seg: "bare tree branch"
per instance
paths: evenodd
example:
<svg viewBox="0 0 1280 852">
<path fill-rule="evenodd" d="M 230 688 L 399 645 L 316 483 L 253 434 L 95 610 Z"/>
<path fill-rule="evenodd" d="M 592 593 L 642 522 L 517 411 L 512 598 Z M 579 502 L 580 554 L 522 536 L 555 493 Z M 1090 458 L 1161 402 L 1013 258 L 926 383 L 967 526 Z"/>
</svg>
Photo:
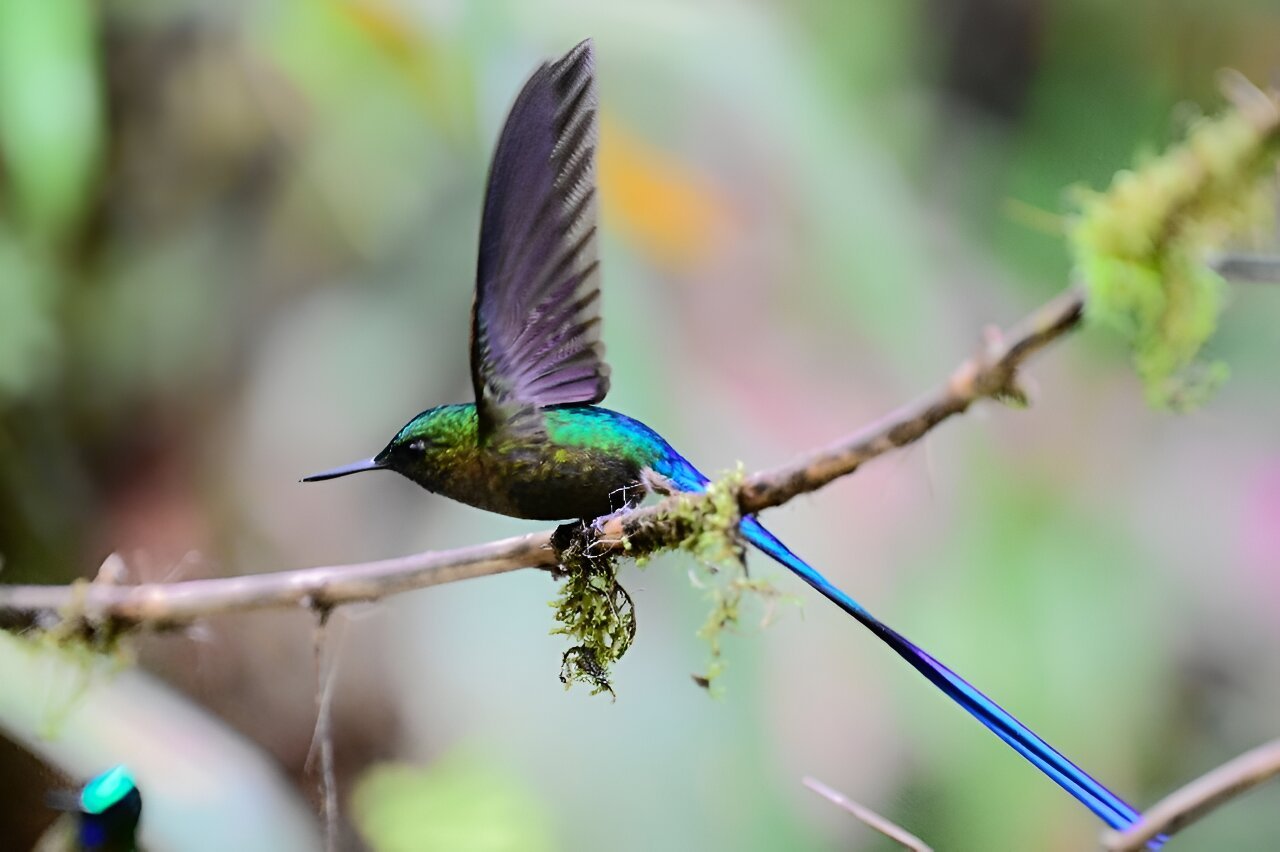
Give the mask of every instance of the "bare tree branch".
<svg viewBox="0 0 1280 852">
<path fill-rule="evenodd" d="M 841 793 L 814 778 L 807 776 L 801 780 L 805 786 L 819 795 L 850 813 L 857 819 L 876 831 L 895 841 L 913 852 L 932 852 L 931 848 L 916 836 L 873 811 L 853 801 Z"/>
<path fill-rule="evenodd" d="M 0 586 L 0 611 L 58 615 L 65 619 L 79 618 L 94 624 L 114 621 L 165 628 L 181 626 L 207 616 L 260 609 L 304 607 L 314 609 L 332 608 L 341 604 L 374 600 L 406 591 L 529 567 L 554 567 L 555 559 L 547 533 L 525 535 L 448 551 L 431 551 L 385 560 L 234 577 L 133 585 L 112 585 L 82 581 L 66 586 L 33 585 Z"/>
<path fill-rule="evenodd" d="M 1144 813 L 1140 821 L 1123 832 L 1107 831 L 1102 836 L 1102 846 L 1110 852 L 1135 852 L 1144 848 L 1147 842 L 1160 835 L 1172 835 L 1229 801 L 1280 774 L 1280 738 L 1249 751 L 1196 779 L 1163 799 Z"/>
<path fill-rule="evenodd" d="M 146 626 L 163 629 L 181 626 L 211 615 L 262 609 L 304 607 L 322 611 L 347 603 L 371 601 L 415 589 L 526 568 L 554 569 L 559 564 L 551 533 L 545 531 L 448 551 L 430 551 L 394 559 L 224 578 L 130 585 L 80 581 L 66 586 L 36 585 L 0 585 L 0 617 L 17 615 L 77 623 L 84 628 Z M 788 464 L 747 478 L 739 494 L 740 509 L 747 514 L 775 506 L 851 473 L 871 459 L 916 441 L 937 425 L 985 397 L 1021 399 L 1015 373 L 1027 357 L 1079 324 L 1084 300 L 1079 290 L 1068 290 L 1007 331 L 990 330 L 981 351 L 961 364 L 943 387 L 831 445 L 806 454 Z M 628 553 L 634 555 L 669 545 L 681 538 L 671 511 L 677 501 L 698 502 L 699 495 L 678 495 L 611 520 L 595 534 L 600 551 L 621 548 L 626 535 Z"/>
</svg>

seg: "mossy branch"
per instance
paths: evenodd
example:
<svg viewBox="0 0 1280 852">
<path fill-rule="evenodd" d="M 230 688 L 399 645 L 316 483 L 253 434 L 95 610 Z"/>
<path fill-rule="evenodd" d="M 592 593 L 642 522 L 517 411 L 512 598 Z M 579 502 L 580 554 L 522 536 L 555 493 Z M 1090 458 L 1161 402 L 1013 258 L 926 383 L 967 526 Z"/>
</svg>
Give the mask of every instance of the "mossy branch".
<svg viewBox="0 0 1280 852">
<path fill-rule="evenodd" d="M 1238 75 L 1228 75 L 1224 86 L 1233 105 L 1219 116 L 1195 123 L 1183 143 L 1131 170 L 1118 173 L 1105 193 L 1081 193 L 1080 211 L 1070 237 L 1077 273 L 1088 291 L 1088 319 L 1116 328 L 1132 346 L 1135 368 L 1144 383 L 1150 403 L 1179 411 L 1197 406 L 1228 375 L 1225 363 L 1198 359 L 1215 329 L 1227 294 L 1225 278 L 1206 261 L 1207 250 L 1271 230 L 1275 209 L 1277 156 L 1280 152 L 1280 96 L 1256 89 Z"/>
<path fill-rule="evenodd" d="M 444 551 L 429 551 L 393 559 L 231 577 L 127 585 L 114 576 L 68 585 L 0 585 L 0 624 L 62 629 L 73 635 L 89 636 L 146 628 L 157 630 L 180 628 L 213 615 L 269 609 L 330 610 L 345 604 L 372 601 L 417 589 L 528 568 L 560 572 L 562 543 L 553 541 L 554 530 Z M 989 332 L 979 353 L 963 362 L 943 387 L 828 446 L 810 452 L 781 467 L 746 476 L 736 490 L 737 510 L 745 515 L 778 505 L 853 472 L 871 459 L 913 442 L 983 397 L 1002 397 L 1016 385 L 1016 372 L 1026 358 L 1077 325 L 1082 311 L 1082 294 L 1073 290 L 1062 294 L 1005 333 Z M 678 546 L 697 532 L 689 509 L 712 504 L 725 499 L 723 494 L 680 494 L 609 520 L 589 530 L 593 557 L 607 554 L 637 557 Z"/>
</svg>

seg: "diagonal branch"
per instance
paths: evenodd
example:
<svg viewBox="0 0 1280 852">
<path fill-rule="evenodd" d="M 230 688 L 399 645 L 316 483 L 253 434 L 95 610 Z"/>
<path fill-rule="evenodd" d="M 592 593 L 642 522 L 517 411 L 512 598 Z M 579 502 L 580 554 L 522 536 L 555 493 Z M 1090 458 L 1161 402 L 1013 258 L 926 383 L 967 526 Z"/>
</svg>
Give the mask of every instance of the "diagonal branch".
<svg viewBox="0 0 1280 852">
<path fill-rule="evenodd" d="M 22 616 L 45 622 L 66 622 L 81 628 L 178 627 L 212 615 L 253 610 L 304 607 L 323 612 L 346 603 L 371 601 L 415 589 L 526 568 L 554 569 L 559 562 L 550 531 L 446 551 L 432 551 L 379 561 L 222 578 L 130 585 L 80 581 L 66 586 L 34 585 L 0 585 L 0 621 Z M 984 398 L 1022 399 L 1016 380 L 1017 369 L 1032 354 L 1078 325 L 1084 296 L 1073 288 L 1058 296 L 1006 332 L 989 331 L 981 351 L 961 364 L 943 387 L 828 446 L 799 457 L 789 464 L 747 477 L 738 496 L 742 512 L 749 513 L 776 506 L 851 473 L 871 459 L 918 440 L 938 424 Z M 630 556 L 678 543 L 681 536 L 673 511 L 678 501 L 695 502 L 706 498 L 682 494 L 611 520 L 596 536 L 594 546 L 602 550 L 625 549 Z"/>
<path fill-rule="evenodd" d="M 852 815 L 866 825 L 912 852 L 932 852 L 931 848 L 917 837 L 886 818 L 850 799 L 845 795 L 812 777 L 807 776 L 801 780 L 806 787 Z"/>
<path fill-rule="evenodd" d="M 1173 835 L 1227 802 L 1280 774 L 1280 738 L 1246 752 L 1187 784 L 1144 812 L 1140 821 L 1124 831 L 1107 831 L 1102 838 L 1102 847 L 1110 852 L 1135 852 L 1145 848 L 1148 842 L 1160 835 Z"/>
</svg>

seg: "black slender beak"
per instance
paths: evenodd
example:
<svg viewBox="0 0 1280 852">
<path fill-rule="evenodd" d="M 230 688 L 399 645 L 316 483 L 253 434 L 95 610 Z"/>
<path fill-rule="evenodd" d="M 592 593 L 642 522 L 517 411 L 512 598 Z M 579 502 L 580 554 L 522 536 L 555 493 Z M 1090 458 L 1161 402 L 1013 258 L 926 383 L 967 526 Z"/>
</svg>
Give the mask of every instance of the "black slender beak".
<svg viewBox="0 0 1280 852">
<path fill-rule="evenodd" d="M 376 458 L 370 458 L 304 477 L 301 482 L 311 482 L 328 480 L 360 472 L 381 469 L 385 469 L 385 465 Z"/>
</svg>

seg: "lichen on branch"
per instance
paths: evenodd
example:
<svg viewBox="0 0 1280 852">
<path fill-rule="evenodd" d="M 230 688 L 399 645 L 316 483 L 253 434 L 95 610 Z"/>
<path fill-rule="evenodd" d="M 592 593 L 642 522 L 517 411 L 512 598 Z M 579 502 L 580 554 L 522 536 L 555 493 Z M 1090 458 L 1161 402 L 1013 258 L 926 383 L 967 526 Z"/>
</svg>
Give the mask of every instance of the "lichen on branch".
<svg viewBox="0 0 1280 852">
<path fill-rule="evenodd" d="M 1181 410 L 1194 407 L 1227 376 L 1224 363 L 1201 360 L 1200 353 L 1214 332 L 1225 299 L 1226 281 L 1204 261 L 1207 250 L 1264 231 L 1272 221 L 1276 189 L 1276 165 L 1280 147 L 1280 102 L 1275 95 L 1254 90 L 1247 103 L 1238 103 L 1218 117 L 1197 121 L 1181 144 L 1116 175 L 1106 192 L 1080 192 L 1080 208 L 1070 235 L 1075 267 L 1088 292 L 1086 319 L 1115 328 L 1128 340 L 1149 401 L 1155 406 Z"/>
</svg>

